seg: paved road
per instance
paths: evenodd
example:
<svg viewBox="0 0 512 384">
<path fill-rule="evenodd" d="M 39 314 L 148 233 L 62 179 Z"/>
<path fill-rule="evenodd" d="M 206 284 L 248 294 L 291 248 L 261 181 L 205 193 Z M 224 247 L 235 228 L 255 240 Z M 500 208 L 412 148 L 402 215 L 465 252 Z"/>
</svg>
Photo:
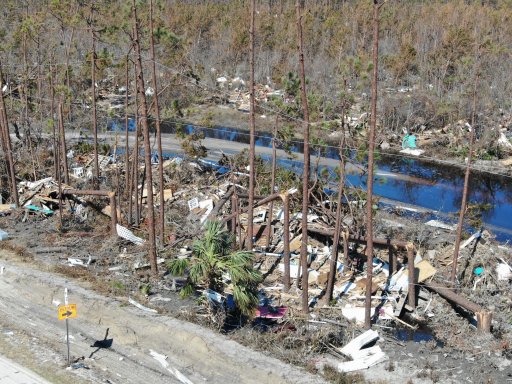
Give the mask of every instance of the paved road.
<svg viewBox="0 0 512 384">
<path fill-rule="evenodd" d="M 4 357 L 0 355 L 0 384 L 51 384 L 31 371 Z"/>
</svg>

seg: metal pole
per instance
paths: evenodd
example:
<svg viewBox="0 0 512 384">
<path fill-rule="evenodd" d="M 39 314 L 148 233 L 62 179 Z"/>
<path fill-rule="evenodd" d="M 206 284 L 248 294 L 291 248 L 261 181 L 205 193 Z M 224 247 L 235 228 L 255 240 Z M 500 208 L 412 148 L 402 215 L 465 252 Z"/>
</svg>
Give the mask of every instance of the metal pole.
<svg viewBox="0 0 512 384">
<path fill-rule="evenodd" d="M 66 332 L 67 352 L 67 358 L 68 366 L 70 366 L 70 350 L 69 335 L 68 318 L 65 319 L 66 325 Z M 64 303 L 67 307 L 68 303 L 68 290 L 69 289 L 65 288 L 64 299 Z"/>
<path fill-rule="evenodd" d="M 67 358 L 68 366 L 70 366 L 70 351 L 69 334 L 68 320 L 66 317 L 65 321 L 66 325 L 66 332 L 67 350 Z"/>
</svg>

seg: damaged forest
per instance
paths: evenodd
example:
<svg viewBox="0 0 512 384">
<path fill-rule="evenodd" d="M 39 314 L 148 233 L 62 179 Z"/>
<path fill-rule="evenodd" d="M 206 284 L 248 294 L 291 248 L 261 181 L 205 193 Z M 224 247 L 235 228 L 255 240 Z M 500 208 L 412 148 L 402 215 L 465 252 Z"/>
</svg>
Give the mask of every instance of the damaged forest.
<svg viewBox="0 0 512 384">
<path fill-rule="evenodd" d="M 19 361 L 51 382 L 159 382 L 450 383 L 504 383 L 512 380 L 512 137 L 512 9 L 510 1 L 326 1 L 33 0 L 4 0 L 0 13 L 0 330 L 0 353 Z M 78 302 L 78 320 L 70 317 L 71 345 L 53 341 L 30 328 L 30 321 L 52 334 L 67 287 Z M 14 319 L 16 314 L 29 319 L 26 326 Z M 103 341 L 87 335 L 106 332 Z"/>
</svg>

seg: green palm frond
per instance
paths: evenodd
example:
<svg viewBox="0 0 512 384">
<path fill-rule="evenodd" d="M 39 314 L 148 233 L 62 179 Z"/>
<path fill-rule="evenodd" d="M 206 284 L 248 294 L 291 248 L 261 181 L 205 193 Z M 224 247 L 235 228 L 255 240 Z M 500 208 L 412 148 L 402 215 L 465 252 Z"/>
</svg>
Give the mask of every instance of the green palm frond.
<svg viewBox="0 0 512 384">
<path fill-rule="evenodd" d="M 166 266 L 169 271 L 172 275 L 178 276 L 182 276 L 186 273 L 185 272 L 189 266 L 189 260 L 185 259 L 173 259 L 166 262 Z"/>
<path fill-rule="evenodd" d="M 252 252 L 244 251 L 239 251 L 235 252 L 230 255 L 229 256 L 233 264 L 240 265 L 246 265 L 252 262 L 253 258 L 253 254 Z"/>
<path fill-rule="evenodd" d="M 206 278 L 207 278 L 208 273 L 208 269 L 206 264 L 201 262 L 195 262 L 189 269 L 189 277 L 191 281 L 195 284 L 199 283 Z"/>
<path fill-rule="evenodd" d="M 233 295 L 236 303 L 242 314 L 251 317 L 254 315 L 254 311 L 258 304 L 258 299 L 257 292 L 249 287 L 235 285 L 233 288 Z"/>
<path fill-rule="evenodd" d="M 195 291 L 193 286 L 191 283 L 187 283 L 180 291 L 179 294 L 181 298 L 185 298 L 190 296 L 194 294 Z"/>
<path fill-rule="evenodd" d="M 233 286 L 233 293 L 236 304 L 242 314 L 251 317 L 258 303 L 257 287 L 261 280 L 261 274 L 253 268 L 253 252 L 241 251 L 232 252 L 233 237 L 226 228 L 224 223 L 219 221 L 212 221 L 206 223 L 205 232 L 202 238 L 194 242 L 192 248 L 192 259 L 169 262 L 171 272 L 183 275 L 188 269 L 188 283 L 180 293 L 183 297 L 194 293 L 194 285 L 202 285 L 223 294 L 226 284 L 221 277 L 228 274 Z"/>
</svg>

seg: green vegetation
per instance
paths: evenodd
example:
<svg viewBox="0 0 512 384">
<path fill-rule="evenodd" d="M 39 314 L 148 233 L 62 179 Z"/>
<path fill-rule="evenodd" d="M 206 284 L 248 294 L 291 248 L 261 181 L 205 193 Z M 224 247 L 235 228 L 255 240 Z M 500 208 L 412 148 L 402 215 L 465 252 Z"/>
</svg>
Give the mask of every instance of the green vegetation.
<svg viewBox="0 0 512 384">
<path fill-rule="evenodd" d="M 200 285 L 222 294 L 229 284 L 225 281 L 225 276 L 228 275 L 236 305 L 242 314 L 251 316 L 258 302 L 257 290 L 261 277 L 260 273 L 253 269 L 253 253 L 246 251 L 233 251 L 233 238 L 222 222 L 214 221 L 206 224 L 205 232 L 202 239 L 196 241 L 193 245 L 191 259 L 173 259 L 166 264 L 172 274 L 181 276 L 187 273 L 187 283 L 180 293 L 184 296 L 188 296 L 194 293 L 194 287 Z"/>
<path fill-rule="evenodd" d="M 479 73 L 481 84 L 491 85 L 478 88 L 477 110 L 491 113 L 511 108 L 512 74 L 502 63 L 510 62 L 512 39 L 512 9 L 508 0 L 483 1 L 443 0 L 424 1 L 411 0 L 404 6 L 403 2 L 389 1 L 382 9 L 379 79 L 381 90 L 379 104 L 379 123 L 388 130 L 399 133 L 403 126 L 437 128 L 469 116 L 474 80 Z M 130 5 L 124 1 L 73 1 L 5 0 L 2 4 L 3 17 L 0 21 L 0 54 L 5 78 L 29 96 L 28 119 L 21 119 L 21 129 L 40 119 L 41 129 L 50 117 L 50 71 L 56 87 L 56 98 L 63 97 L 65 115 L 70 109 L 75 120 L 91 118 L 83 105 L 90 103 L 90 34 L 83 32 L 93 25 L 97 39 L 96 73 L 99 87 L 124 85 L 126 55 L 130 48 Z M 160 104 L 164 116 L 181 119 L 194 103 L 211 102 L 216 77 L 224 75 L 248 79 L 248 5 L 246 1 L 211 2 L 202 0 L 165 2 L 156 0 L 154 18 L 158 77 L 160 84 Z M 304 18 L 304 48 L 308 76 L 307 83 L 311 122 L 338 120 L 343 108 L 343 100 L 357 101 L 362 114 L 368 107 L 370 88 L 372 27 L 371 22 L 371 2 L 353 1 L 309 1 Z M 273 96 L 272 107 L 294 117 L 302 116 L 295 48 L 295 18 L 294 1 L 259 3 L 256 30 L 256 82 L 285 90 L 284 98 Z M 24 99 L 8 101 L 9 112 L 24 116 Z M 147 1 L 139 1 L 141 24 L 148 25 Z M 140 32 L 143 49 L 148 49 L 148 28 Z M 200 125 L 211 126 L 212 116 L 206 115 Z M 481 154 L 483 158 L 499 157 L 498 153 Z M 99 118 L 108 116 L 108 112 L 100 111 Z M 149 72 L 150 62 L 145 62 L 145 71 Z M 409 92 L 400 89 L 413 90 L 413 98 Z"/>
</svg>

